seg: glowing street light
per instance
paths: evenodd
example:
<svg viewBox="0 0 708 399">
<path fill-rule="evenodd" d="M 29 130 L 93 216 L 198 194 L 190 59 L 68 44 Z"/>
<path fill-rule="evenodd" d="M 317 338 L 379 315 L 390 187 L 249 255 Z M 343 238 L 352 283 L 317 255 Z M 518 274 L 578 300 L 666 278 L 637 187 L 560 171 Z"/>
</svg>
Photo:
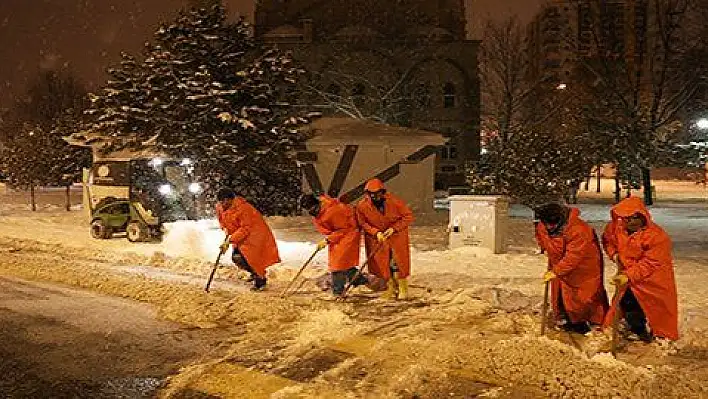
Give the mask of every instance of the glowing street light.
<svg viewBox="0 0 708 399">
<path fill-rule="evenodd" d="M 696 127 L 701 130 L 708 130 L 708 118 L 702 118 L 696 122 Z"/>
<path fill-rule="evenodd" d="M 162 184 L 158 189 L 159 193 L 165 196 L 170 195 L 172 192 L 172 187 L 168 184 Z"/>
<path fill-rule="evenodd" d="M 198 194 L 200 193 L 202 189 L 200 184 L 195 182 L 191 183 L 190 183 L 188 187 L 189 192 L 193 194 Z"/>
</svg>

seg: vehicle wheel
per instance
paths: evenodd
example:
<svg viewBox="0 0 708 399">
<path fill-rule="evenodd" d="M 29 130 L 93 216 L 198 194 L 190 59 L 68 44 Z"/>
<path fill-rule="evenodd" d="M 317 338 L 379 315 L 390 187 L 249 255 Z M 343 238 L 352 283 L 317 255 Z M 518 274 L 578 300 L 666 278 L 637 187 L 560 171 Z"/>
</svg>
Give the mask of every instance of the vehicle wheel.
<svg viewBox="0 0 708 399">
<path fill-rule="evenodd" d="M 99 239 L 105 239 L 110 238 L 111 234 L 110 229 L 105 225 L 101 219 L 95 219 L 91 224 L 90 230 L 92 238 Z"/>
<path fill-rule="evenodd" d="M 133 221 L 128 224 L 126 228 L 127 238 L 130 242 L 137 242 L 146 241 L 148 233 L 146 228 L 139 222 Z"/>
</svg>

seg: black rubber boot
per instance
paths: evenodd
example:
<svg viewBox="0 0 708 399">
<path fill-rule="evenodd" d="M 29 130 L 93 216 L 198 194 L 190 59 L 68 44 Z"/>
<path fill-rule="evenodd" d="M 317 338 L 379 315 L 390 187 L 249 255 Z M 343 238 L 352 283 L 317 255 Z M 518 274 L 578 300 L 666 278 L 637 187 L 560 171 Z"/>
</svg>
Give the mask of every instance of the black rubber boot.
<svg viewBox="0 0 708 399">
<path fill-rule="evenodd" d="M 253 281 L 254 286 L 250 289 L 253 291 L 262 291 L 265 287 L 267 282 L 267 278 L 258 276 L 254 273 L 253 275 L 252 273 Z"/>
</svg>

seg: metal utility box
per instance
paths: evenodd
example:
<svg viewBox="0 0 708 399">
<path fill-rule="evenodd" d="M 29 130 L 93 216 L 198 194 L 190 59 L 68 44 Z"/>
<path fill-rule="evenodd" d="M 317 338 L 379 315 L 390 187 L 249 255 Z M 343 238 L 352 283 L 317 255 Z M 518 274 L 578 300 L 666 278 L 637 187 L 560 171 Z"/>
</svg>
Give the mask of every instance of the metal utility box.
<svg viewBox="0 0 708 399">
<path fill-rule="evenodd" d="M 507 197 L 495 196 L 455 195 L 449 197 L 450 207 L 449 245 L 450 249 L 467 246 L 487 248 L 497 254 L 506 252 L 506 235 L 509 203 Z"/>
</svg>

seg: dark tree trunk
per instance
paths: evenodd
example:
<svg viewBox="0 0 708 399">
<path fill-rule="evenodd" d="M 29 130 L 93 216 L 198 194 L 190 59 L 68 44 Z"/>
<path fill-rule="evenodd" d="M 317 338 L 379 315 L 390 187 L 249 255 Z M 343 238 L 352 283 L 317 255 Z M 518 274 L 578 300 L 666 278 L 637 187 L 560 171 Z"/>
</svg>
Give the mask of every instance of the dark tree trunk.
<svg viewBox="0 0 708 399">
<path fill-rule="evenodd" d="M 615 203 L 619 203 L 621 198 L 621 190 L 620 179 L 619 166 L 616 167 L 615 180 L 615 192 L 614 190 Z"/>
<path fill-rule="evenodd" d="M 648 206 L 653 205 L 654 200 L 653 199 L 652 187 L 651 176 L 651 169 L 643 167 L 641 169 L 642 179 L 642 183 L 644 191 L 644 203 Z"/>
<path fill-rule="evenodd" d="M 602 164 L 598 164 L 597 173 L 597 184 L 596 191 L 597 193 L 601 193 L 601 176 L 602 178 L 601 169 Z"/>
<path fill-rule="evenodd" d="M 70 195 L 71 183 L 68 183 L 65 189 L 65 207 L 66 211 L 70 211 L 71 209 L 71 199 Z"/>
<path fill-rule="evenodd" d="M 31 185 L 30 187 L 31 205 L 31 209 L 32 211 L 36 211 L 37 210 L 35 193 L 35 189 L 34 185 Z"/>
</svg>

